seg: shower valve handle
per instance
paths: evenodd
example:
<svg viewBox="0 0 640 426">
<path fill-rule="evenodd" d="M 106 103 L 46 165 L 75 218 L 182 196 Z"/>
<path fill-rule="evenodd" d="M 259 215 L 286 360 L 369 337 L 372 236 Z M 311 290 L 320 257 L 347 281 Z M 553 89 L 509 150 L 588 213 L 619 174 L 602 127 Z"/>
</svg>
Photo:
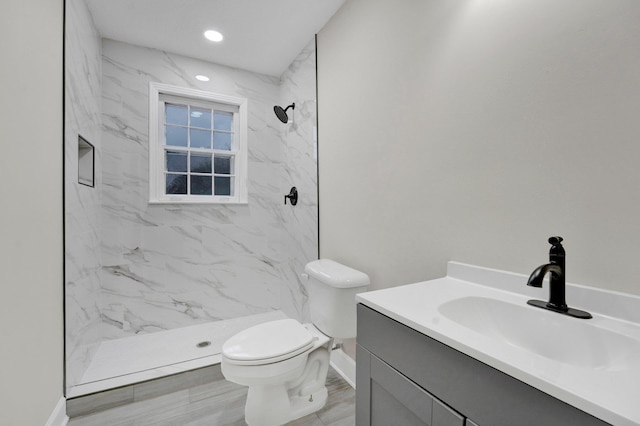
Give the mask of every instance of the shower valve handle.
<svg viewBox="0 0 640 426">
<path fill-rule="evenodd" d="M 287 198 L 289 198 L 291 205 L 294 206 L 297 204 L 298 198 L 298 192 L 296 188 L 297 187 L 292 187 L 289 193 L 289 194 L 284 195 L 284 203 L 286 206 L 287 202 Z"/>
</svg>

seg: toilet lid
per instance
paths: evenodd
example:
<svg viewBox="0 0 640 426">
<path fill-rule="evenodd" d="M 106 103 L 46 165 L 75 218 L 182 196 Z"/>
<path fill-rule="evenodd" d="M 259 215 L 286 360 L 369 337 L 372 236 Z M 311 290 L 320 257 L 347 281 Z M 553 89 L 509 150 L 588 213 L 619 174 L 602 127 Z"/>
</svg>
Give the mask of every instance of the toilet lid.
<svg viewBox="0 0 640 426">
<path fill-rule="evenodd" d="M 227 359 L 244 363 L 250 362 L 254 363 L 259 362 L 263 363 L 276 362 L 287 359 L 305 351 L 313 346 L 313 336 L 306 328 L 297 321 L 292 319 L 283 319 L 269 322 L 254 326 L 238 333 L 225 342 L 222 349 L 223 354 Z"/>
</svg>

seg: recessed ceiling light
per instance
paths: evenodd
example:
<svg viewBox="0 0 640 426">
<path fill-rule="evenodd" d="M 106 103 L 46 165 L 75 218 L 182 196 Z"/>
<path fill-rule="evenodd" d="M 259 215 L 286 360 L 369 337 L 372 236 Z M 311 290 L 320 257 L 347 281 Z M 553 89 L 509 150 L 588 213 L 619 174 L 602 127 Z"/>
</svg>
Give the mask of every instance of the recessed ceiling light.
<svg viewBox="0 0 640 426">
<path fill-rule="evenodd" d="M 223 36 L 220 32 L 212 30 L 207 30 L 209 31 L 205 31 L 204 35 L 207 39 L 215 42 L 219 42 L 223 40 Z"/>
<path fill-rule="evenodd" d="M 195 77 L 197 80 L 205 82 L 210 80 L 209 77 L 208 77 L 204 75 L 196 75 Z"/>
</svg>

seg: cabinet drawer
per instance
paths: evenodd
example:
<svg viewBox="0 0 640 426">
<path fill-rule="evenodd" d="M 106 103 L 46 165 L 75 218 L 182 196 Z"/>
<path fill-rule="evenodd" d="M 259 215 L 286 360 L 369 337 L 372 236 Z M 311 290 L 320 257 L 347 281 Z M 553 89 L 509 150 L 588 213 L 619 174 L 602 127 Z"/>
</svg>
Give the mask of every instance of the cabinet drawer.
<svg viewBox="0 0 640 426">
<path fill-rule="evenodd" d="M 371 379 L 370 388 L 371 426 L 387 426 L 391 425 L 414 426 L 464 426 L 464 421 L 463 417 L 431 396 L 430 394 L 374 356 L 370 356 L 370 375 Z"/>
</svg>

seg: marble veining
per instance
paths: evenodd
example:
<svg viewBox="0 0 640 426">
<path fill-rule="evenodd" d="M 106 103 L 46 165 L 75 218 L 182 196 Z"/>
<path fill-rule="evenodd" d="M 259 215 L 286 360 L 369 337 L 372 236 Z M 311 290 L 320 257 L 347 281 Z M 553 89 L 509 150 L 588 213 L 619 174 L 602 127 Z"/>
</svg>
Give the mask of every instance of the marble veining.
<svg viewBox="0 0 640 426">
<path fill-rule="evenodd" d="M 292 132 L 277 124 L 271 108 L 280 101 L 281 93 L 297 98 L 302 105 L 313 103 L 315 95 L 315 66 L 311 45 L 299 55 L 303 58 L 283 76 L 282 83 L 275 79 L 175 55 L 109 40 L 103 40 L 104 104 L 109 113 L 104 115 L 104 206 L 102 219 L 106 237 L 103 241 L 102 310 L 113 325 L 124 324 L 119 330 L 123 335 L 184 326 L 198 322 L 223 319 L 280 309 L 288 315 L 303 320 L 305 315 L 306 292 L 298 276 L 305 263 L 317 257 L 317 198 L 313 158 L 314 140 L 304 138 L 315 128 L 315 107 L 310 115 L 303 107 Z M 249 98 L 249 205 L 200 206 L 149 205 L 146 200 L 148 174 L 147 157 L 147 86 L 151 80 Z M 293 185 L 305 188 L 305 199 L 295 210 L 283 204 L 283 194 Z M 212 77 L 209 83 L 198 82 L 191 77 L 198 73 L 206 73 Z M 295 93 L 305 84 L 310 87 L 309 100 L 301 98 L 306 93 Z M 301 170 L 311 165 L 312 172 Z M 137 256 L 127 256 L 135 250 Z"/>
<path fill-rule="evenodd" d="M 65 153 L 66 170 L 67 360 L 67 387 L 77 385 L 101 341 L 281 310 L 288 316 L 304 321 L 308 319 L 306 290 L 299 276 L 307 262 L 317 258 L 317 218 L 315 68 L 315 45 L 311 40 L 280 79 L 99 37 L 82 0 L 67 1 L 67 95 Z M 149 205 L 148 126 L 148 84 L 152 81 L 248 98 L 248 203 L 244 205 Z M 73 175 L 77 162 L 74 151 L 78 131 L 96 145 L 96 188 L 78 186 Z M 297 102 L 292 123 L 282 125 L 273 114 L 273 105 Z M 297 207 L 283 204 L 283 195 L 296 185 L 302 194 Z M 195 74 L 208 74 L 210 82 L 195 81 Z"/>
<path fill-rule="evenodd" d="M 101 314 L 99 309 L 101 264 L 101 232 L 100 211 L 102 202 L 101 183 L 101 160 L 102 156 L 101 131 L 101 39 L 93 25 L 91 16 L 83 0 L 67 0 L 66 15 L 67 27 L 75 30 L 65 32 L 65 136 L 64 140 L 65 176 L 65 274 L 66 278 L 65 293 L 67 381 L 73 383 L 80 378 L 89 364 L 93 353 L 101 341 Z M 89 187 L 78 183 L 78 134 L 94 145 L 96 162 L 95 188 Z"/>
</svg>

